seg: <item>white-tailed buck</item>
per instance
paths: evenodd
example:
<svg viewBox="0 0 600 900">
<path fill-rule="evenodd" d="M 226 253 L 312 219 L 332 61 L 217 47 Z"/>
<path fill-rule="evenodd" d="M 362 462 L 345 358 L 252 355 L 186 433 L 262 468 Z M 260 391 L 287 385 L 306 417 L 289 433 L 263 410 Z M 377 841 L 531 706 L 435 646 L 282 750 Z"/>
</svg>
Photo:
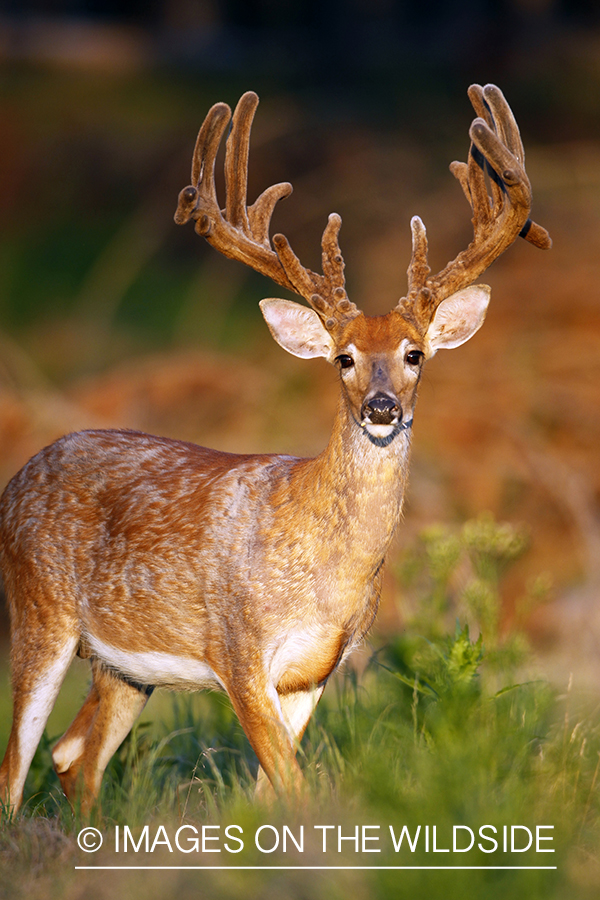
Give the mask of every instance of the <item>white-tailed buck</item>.
<svg viewBox="0 0 600 900">
<path fill-rule="evenodd" d="M 15 808 L 21 801 L 26 775 L 66 671 L 75 655 L 91 658 L 92 686 L 79 714 L 53 750 L 53 761 L 66 795 L 89 808 L 97 796 L 106 764 L 132 727 L 154 685 L 177 689 L 221 688 L 226 691 L 260 763 L 259 782 L 266 776 L 277 790 L 301 791 L 302 775 L 295 757 L 297 744 L 332 672 L 366 634 L 377 612 L 384 559 L 400 517 L 406 483 L 413 412 L 424 361 L 440 349 L 460 346 L 483 324 L 490 288 L 472 282 L 520 235 L 540 247 L 551 246 L 547 232 L 530 220 L 531 194 L 518 127 L 499 88 L 472 86 L 468 92 L 477 116 L 471 126 L 468 162 L 451 165 L 473 210 L 474 241 L 435 276 L 429 273 L 425 227 L 414 217 L 407 293 L 387 315 L 367 317 L 347 298 L 338 237 L 341 219 L 331 214 L 322 238 L 322 275 L 303 267 L 283 235 L 268 236 L 275 203 L 293 190 L 287 183 L 271 186 L 248 208 L 246 202 L 249 137 L 258 97 L 246 92 L 235 111 L 225 159 L 226 203 L 222 211 L 216 196 L 214 174 L 216 152 L 232 115 L 227 104 L 215 104 L 202 124 L 193 157 L 192 184 L 181 192 L 175 219 L 180 225 L 193 218 L 197 232 L 223 254 L 243 262 L 305 299 L 311 308 L 281 299 L 265 299 L 259 305 L 274 338 L 286 351 L 303 358 L 324 357 L 339 370 L 341 397 L 327 448 L 313 460 L 277 455 L 237 455 L 131 431 L 96 430 L 70 434 L 38 453 L 9 483 L 0 502 L 1 563 L 12 626 L 13 726 L 0 774 L 0 798 Z"/>
</svg>

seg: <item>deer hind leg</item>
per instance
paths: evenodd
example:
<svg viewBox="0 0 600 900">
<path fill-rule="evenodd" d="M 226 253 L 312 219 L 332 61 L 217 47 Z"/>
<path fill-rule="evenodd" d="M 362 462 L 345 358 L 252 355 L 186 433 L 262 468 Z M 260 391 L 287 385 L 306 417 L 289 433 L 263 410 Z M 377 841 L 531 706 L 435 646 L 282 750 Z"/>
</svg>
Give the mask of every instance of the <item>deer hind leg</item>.
<svg viewBox="0 0 600 900">
<path fill-rule="evenodd" d="M 69 801 L 74 804 L 79 800 L 81 810 L 85 815 L 89 812 L 99 793 L 103 774 L 110 759 L 126 737 L 145 706 L 152 689 L 131 683 L 107 669 L 98 660 L 92 662 L 93 680 L 89 693 L 81 709 L 66 732 L 53 749 L 52 755 L 55 769 L 60 779 L 62 788 Z"/>
<path fill-rule="evenodd" d="M 66 673 L 75 654 L 79 638 L 74 635 L 60 641 L 55 640 L 43 654 L 32 640 L 31 647 L 17 646 L 13 649 L 13 723 L 5 756 L 0 769 L 0 800 L 15 811 L 21 803 L 26 776 Z"/>
<path fill-rule="evenodd" d="M 300 741 L 323 692 L 325 685 L 323 684 L 309 689 L 279 696 L 279 701 L 283 723 L 291 741 L 294 757 Z M 255 790 L 255 797 L 259 800 L 269 799 L 273 792 L 273 787 L 271 779 L 261 764 L 258 772 Z M 294 758 L 295 766 L 299 768 Z"/>
</svg>

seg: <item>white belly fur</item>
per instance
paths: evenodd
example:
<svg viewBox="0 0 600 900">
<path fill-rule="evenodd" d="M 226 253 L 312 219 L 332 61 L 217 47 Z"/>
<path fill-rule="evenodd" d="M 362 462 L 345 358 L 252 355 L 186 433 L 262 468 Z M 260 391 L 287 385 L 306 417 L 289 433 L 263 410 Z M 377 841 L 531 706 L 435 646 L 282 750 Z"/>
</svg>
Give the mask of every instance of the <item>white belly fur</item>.
<svg viewBox="0 0 600 900">
<path fill-rule="evenodd" d="M 105 643 L 93 635 L 89 635 L 88 640 L 92 653 L 108 666 L 125 675 L 140 684 L 162 686 L 184 689 L 223 688 L 223 684 L 211 668 L 205 663 L 195 659 L 154 651 L 129 651 L 114 647 Z"/>
</svg>

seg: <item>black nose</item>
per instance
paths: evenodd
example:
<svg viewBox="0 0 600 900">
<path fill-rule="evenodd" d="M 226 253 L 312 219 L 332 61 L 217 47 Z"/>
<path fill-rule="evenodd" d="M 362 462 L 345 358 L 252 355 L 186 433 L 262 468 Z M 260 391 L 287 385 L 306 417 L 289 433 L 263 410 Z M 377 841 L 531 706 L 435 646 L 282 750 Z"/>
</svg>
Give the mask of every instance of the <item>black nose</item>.
<svg viewBox="0 0 600 900">
<path fill-rule="evenodd" d="M 388 425 L 399 421 L 401 417 L 401 410 L 396 400 L 382 393 L 379 393 L 363 404 L 362 412 L 363 420 L 367 420 L 372 424 L 377 424 Z"/>
</svg>

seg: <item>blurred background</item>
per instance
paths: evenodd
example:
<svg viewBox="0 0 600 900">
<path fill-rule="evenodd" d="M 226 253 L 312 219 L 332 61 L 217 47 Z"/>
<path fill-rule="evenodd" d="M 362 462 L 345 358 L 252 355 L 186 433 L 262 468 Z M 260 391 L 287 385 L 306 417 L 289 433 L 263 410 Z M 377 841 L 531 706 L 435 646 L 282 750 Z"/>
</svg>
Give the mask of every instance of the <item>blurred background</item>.
<svg viewBox="0 0 600 900">
<path fill-rule="evenodd" d="M 285 232 L 304 264 L 319 270 L 320 235 L 330 211 L 340 212 L 349 296 L 369 314 L 385 313 L 405 291 L 412 215 L 419 214 L 428 226 L 431 265 L 436 272 L 471 240 L 470 211 L 447 165 L 466 156 L 472 111 L 465 92 L 470 82 L 495 82 L 504 90 L 521 127 L 534 194 L 534 218 L 551 232 L 555 248 L 545 253 L 520 240 L 483 278 L 493 287 L 491 308 L 483 330 L 464 348 L 437 356 L 427 367 L 415 421 L 413 461 L 406 514 L 388 572 L 377 642 L 403 625 L 403 586 L 395 562 L 420 529 L 437 522 L 453 525 L 486 512 L 527 529 L 530 547 L 509 576 L 504 615 L 509 629 L 518 599 L 537 585 L 544 601 L 527 619 L 528 631 L 548 669 L 559 677 L 574 668 L 588 684 L 600 678 L 600 302 L 600 10 L 595 0 L 305 0 L 154 0 L 17 0 L 3 0 L 0 9 L 0 475 L 2 487 L 36 450 L 66 432 L 86 427 L 131 427 L 236 451 L 320 452 L 328 438 L 337 396 L 336 373 L 322 361 L 306 362 L 285 355 L 269 337 L 256 302 L 281 290 L 239 264 L 222 259 L 192 231 L 172 223 L 178 191 L 187 184 L 196 131 L 210 105 L 254 88 L 261 98 L 251 143 L 249 198 L 278 181 L 291 181 L 295 192 L 275 212 L 273 230 Z M 6 656 L 7 619 L 1 624 Z"/>
</svg>

